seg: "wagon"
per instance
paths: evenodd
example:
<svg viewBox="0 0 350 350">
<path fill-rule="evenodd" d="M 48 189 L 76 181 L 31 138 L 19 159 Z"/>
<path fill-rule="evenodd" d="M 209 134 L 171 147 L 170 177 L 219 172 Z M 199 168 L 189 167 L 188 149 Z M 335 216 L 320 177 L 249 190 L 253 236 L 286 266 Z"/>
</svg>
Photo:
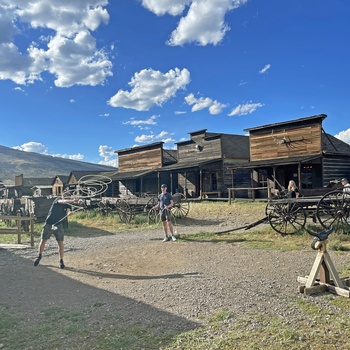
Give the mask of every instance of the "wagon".
<svg viewBox="0 0 350 350">
<path fill-rule="evenodd" d="M 322 196 L 291 198 L 285 198 L 271 199 L 266 206 L 266 216 L 271 227 L 277 232 L 283 235 L 289 234 L 293 234 L 304 228 L 308 220 L 315 224 L 319 223 L 323 228 L 328 229 L 333 225 L 337 233 L 350 234 L 350 193 L 343 192 L 343 190 L 334 190 Z"/>
<path fill-rule="evenodd" d="M 158 202 L 158 195 L 153 195 L 146 194 L 142 196 L 138 196 L 119 198 L 114 198 L 106 197 L 102 198 L 102 204 L 116 210 L 121 222 L 124 223 L 129 223 L 135 216 L 139 214 L 143 214 L 147 215 L 149 223 L 155 222 L 156 220 L 157 211 L 152 209 Z M 172 213 L 175 217 L 180 218 L 184 217 L 188 214 L 189 210 L 189 203 L 183 194 L 177 193 L 173 195 L 174 206 L 172 209 Z"/>
<path fill-rule="evenodd" d="M 187 200 L 187 199 L 183 194 L 179 193 L 175 193 L 172 197 L 173 197 L 173 206 L 170 211 L 172 217 L 175 218 L 183 218 L 187 216 L 189 212 L 190 208 L 190 204 Z M 151 208 L 148 213 L 148 223 L 151 224 L 158 223 L 160 220 L 160 211 L 156 209 Z"/>
</svg>

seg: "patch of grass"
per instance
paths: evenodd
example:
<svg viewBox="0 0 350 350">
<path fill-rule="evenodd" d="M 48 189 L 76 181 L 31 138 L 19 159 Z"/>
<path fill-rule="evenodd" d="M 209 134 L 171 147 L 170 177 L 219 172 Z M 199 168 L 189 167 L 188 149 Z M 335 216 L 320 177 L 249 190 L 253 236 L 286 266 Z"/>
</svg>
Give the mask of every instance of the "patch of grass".
<svg viewBox="0 0 350 350">
<path fill-rule="evenodd" d="M 345 314 L 340 317 L 336 314 L 328 314 L 324 312 L 319 313 L 320 309 L 311 307 L 306 313 L 300 308 L 300 318 L 291 320 L 286 317 L 278 316 L 270 314 L 252 314 L 234 318 L 217 319 L 214 315 L 209 318 L 207 324 L 201 328 L 178 335 L 170 345 L 161 349 L 171 350 L 180 349 L 184 350 L 219 349 L 273 349 L 277 350 L 292 349 L 318 349 L 331 348 L 348 349 L 347 339 L 350 334 L 349 327 L 349 322 Z M 308 309 L 305 304 L 304 308 Z"/>
<path fill-rule="evenodd" d="M 106 314 L 105 318 L 94 317 L 98 309 L 105 303 L 98 301 L 93 303 L 91 307 L 80 310 L 71 311 L 60 308 L 51 308 L 43 311 L 41 318 L 34 322 L 29 323 L 18 316 L 11 314 L 5 310 L 0 309 L 0 342 L 4 348 L 9 350 L 28 349 L 158 349 L 160 344 L 167 344 L 173 337 L 171 330 L 167 333 L 161 334 L 157 334 L 156 328 L 148 328 L 136 323 L 131 324 L 124 321 L 122 317 L 114 314 Z M 104 310 L 101 315 L 105 315 Z"/>
</svg>

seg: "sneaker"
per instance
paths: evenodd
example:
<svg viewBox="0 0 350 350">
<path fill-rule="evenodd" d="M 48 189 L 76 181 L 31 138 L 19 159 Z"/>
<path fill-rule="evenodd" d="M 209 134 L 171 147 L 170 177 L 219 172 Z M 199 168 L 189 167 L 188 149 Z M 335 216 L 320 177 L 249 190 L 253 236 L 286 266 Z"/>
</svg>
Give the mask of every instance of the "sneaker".
<svg viewBox="0 0 350 350">
<path fill-rule="evenodd" d="M 34 262 L 34 266 L 38 266 L 40 262 L 41 258 L 42 257 L 38 257 Z"/>
<path fill-rule="evenodd" d="M 175 236 L 173 234 L 172 236 L 172 240 L 175 241 L 177 240 Z"/>
<path fill-rule="evenodd" d="M 165 242 L 169 241 L 169 239 L 167 235 L 163 240 L 163 242 Z"/>
<path fill-rule="evenodd" d="M 66 268 L 65 267 L 63 260 L 60 260 L 60 268 L 62 269 Z"/>
</svg>

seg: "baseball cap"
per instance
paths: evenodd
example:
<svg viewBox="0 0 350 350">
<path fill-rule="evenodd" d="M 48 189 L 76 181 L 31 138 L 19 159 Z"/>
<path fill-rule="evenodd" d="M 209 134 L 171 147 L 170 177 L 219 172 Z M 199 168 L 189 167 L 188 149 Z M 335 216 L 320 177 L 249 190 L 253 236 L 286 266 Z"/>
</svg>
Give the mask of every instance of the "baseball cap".
<svg viewBox="0 0 350 350">
<path fill-rule="evenodd" d="M 162 188 L 167 188 L 167 185 L 166 184 L 162 184 L 161 187 Z"/>
<path fill-rule="evenodd" d="M 345 182 L 343 181 L 347 182 L 349 181 L 345 178 L 343 178 L 342 177 L 341 182 Z"/>
</svg>

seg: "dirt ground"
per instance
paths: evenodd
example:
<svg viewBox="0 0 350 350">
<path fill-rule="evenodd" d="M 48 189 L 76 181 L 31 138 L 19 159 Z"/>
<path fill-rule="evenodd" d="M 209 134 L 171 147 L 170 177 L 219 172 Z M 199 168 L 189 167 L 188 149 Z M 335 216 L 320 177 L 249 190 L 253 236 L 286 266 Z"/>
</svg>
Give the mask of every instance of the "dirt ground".
<svg viewBox="0 0 350 350">
<path fill-rule="evenodd" d="M 183 241 L 181 237 L 192 232 L 215 232 L 244 224 L 245 218 L 231 222 L 224 222 L 216 219 L 207 219 L 187 221 L 177 227 L 178 241 L 162 243 L 162 228 L 123 232 L 114 235 L 97 229 L 95 235 L 66 238 L 65 270 L 58 269 L 57 244 L 52 237 L 47 245 L 44 256 L 39 266 L 34 267 L 33 262 L 37 254 L 37 248 L 20 249 L 16 246 L 0 249 L 0 269 L 1 273 L 0 306 L 3 310 L 20 315 L 30 323 L 40 319 L 46 310 L 52 308 L 62 308 L 66 310 L 82 310 L 98 303 L 102 306 L 94 311 L 93 320 L 95 329 L 108 327 L 108 315 L 119 315 L 125 322 L 156 326 L 159 331 L 171 328 L 175 333 L 199 327 L 205 317 L 221 310 L 243 315 L 250 312 L 279 315 L 298 318 L 298 314 L 290 315 L 295 298 L 310 298 L 299 293 L 297 277 L 309 274 L 316 254 L 308 246 L 303 250 L 288 252 L 249 248 L 232 233 L 219 243 L 207 240 L 193 241 Z M 332 254 L 333 262 L 339 267 L 350 263 L 350 253 Z M 324 303 L 323 299 L 313 299 L 315 303 Z M 36 236 L 36 247 L 39 240 Z"/>
</svg>

